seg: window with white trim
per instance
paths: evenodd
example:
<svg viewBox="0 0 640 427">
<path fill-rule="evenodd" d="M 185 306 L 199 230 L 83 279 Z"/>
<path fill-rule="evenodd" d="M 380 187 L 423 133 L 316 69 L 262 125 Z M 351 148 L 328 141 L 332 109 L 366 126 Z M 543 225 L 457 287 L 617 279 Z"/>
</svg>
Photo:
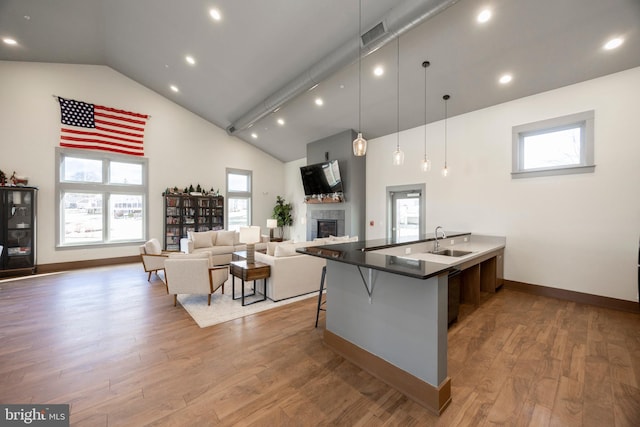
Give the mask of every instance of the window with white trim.
<svg viewBox="0 0 640 427">
<path fill-rule="evenodd" d="M 513 127 L 512 148 L 512 178 L 544 176 L 593 172 L 595 168 L 594 159 L 594 110 L 585 112 L 532 123 Z"/>
<path fill-rule="evenodd" d="M 226 173 L 227 203 L 227 229 L 232 230 L 239 231 L 241 226 L 250 226 L 252 215 L 251 209 L 252 203 L 252 172 L 248 170 L 233 169 L 227 168 Z"/>
<path fill-rule="evenodd" d="M 57 147 L 56 152 L 56 209 L 58 226 L 56 236 L 57 247 L 61 248 L 119 244 L 145 241 L 146 237 L 148 186 L 148 160 L 143 158 L 89 150 L 79 150 Z"/>
</svg>

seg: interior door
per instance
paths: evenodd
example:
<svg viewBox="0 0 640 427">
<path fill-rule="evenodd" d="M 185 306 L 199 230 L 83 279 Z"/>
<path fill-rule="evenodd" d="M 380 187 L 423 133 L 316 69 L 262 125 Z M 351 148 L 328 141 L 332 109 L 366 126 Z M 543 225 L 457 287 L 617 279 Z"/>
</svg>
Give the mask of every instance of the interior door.
<svg viewBox="0 0 640 427">
<path fill-rule="evenodd" d="M 406 191 L 394 191 L 390 193 L 391 211 L 391 236 L 394 241 L 404 241 L 417 239 L 424 233 L 423 226 L 424 222 L 423 213 L 423 192 L 420 190 L 410 190 Z"/>
</svg>

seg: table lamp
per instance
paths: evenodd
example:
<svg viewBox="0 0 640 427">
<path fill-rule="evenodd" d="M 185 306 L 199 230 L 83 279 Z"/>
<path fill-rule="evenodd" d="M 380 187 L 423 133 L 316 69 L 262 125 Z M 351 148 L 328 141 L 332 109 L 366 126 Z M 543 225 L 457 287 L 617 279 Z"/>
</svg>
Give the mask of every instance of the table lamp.
<svg viewBox="0 0 640 427">
<path fill-rule="evenodd" d="M 273 235 L 274 231 L 273 231 L 277 226 L 277 219 L 267 219 L 267 227 L 270 231 L 269 232 L 270 241 L 274 240 L 273 239 Z"/>
<path fill-rule="evenodd" d="M 246 260 L 247 264 L 255 264 L 255 243 L 260 242 L 260 226 L 250 226 L 248 227 L 240 227 L 239 234 L 239 241 L 247 245 L 247 255 Z"/>
</svg>

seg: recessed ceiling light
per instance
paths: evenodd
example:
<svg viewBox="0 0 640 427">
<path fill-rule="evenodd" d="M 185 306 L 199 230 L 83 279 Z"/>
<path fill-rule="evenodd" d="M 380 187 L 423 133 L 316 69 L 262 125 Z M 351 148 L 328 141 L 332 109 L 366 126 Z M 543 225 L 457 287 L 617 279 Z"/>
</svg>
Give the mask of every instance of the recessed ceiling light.
<svg viewBox="0 0 640 427">
<path fill-rule="evenodd" d="M 277 121 L 278 124 L 282 126 L 286 123 L 285 122 L 284 119 L 280 118 L 278 118 Z"/>
<path fill-rule="evenodd" d="M 174 92 L 179 92 L 179 91 L 178 87 L 174 85 L 170 85 L 170 89 Z"/>
<path fill-rule="evenodd" d="M 477 16 L 477 22 L 481 23 L 485 23 L 491 19 L 492 15 L 492 13 L 490 9 L 483 9 Z"/>
<path fill-rule="evenodd" d="M 504 74 L 499 78 L 499 82 L 502 84 L 506 84 L 512 81 L 513 77 L 511 74 Z"/>
<path fill-rule="evenodd" d="M 257 139 L 258 137 L 259 136 L 255 133 L 251 133 L 251 137 L 254 139 Z"/>
<path fill-rule="evenodd" d="M 322 98 L 316 98 L 315 100 L 315 104 L 318 106 L 322 106 L 324 102 L 323 102 Z"/>
<path fill-rule="evenodd" d="M 185 58 L 186 62 L 190 64 L 191 65 L 195 65 L 196 62 L 193 56 L 187 55 Z"/>
<path fill-rule="evenodd" d="M 384 73 L 384 68 L 381 66 L 377 66 L 376 68 L 375 66 L 374 72 L 373 70 L 375 76 L 382 76 Z"/>
<path fill-rule="evenodd" d="M 212 18 L 217 21 L 219 21 L 221 20 L 221 16 L 220 12 L 216 9 L 210 9 L 209 13 Z"/>
<path fill-rule="evenodd" d="M 17 45 L 17 41 L 15 39 L 9 38 L 3 38 L 3 42 L 8 45 Z"/>
<path fill-rule="evenodd" d="M 610 50 L 615 49 L 622 45 L 624 41 L 625 40 L 619 37 L 618 37 L 611 39 L 604 44 L 603 47 L 606 50 Z"/>
</svg>

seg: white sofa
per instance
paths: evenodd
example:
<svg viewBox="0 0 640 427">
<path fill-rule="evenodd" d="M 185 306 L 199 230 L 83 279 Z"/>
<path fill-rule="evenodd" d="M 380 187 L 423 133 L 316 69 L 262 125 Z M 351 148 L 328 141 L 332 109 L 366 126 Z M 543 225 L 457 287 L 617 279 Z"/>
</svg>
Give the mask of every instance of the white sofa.
<svg viewBox="0 0 640 427">
<path fill-rule="evenodd" d="M 255 253 L 256 262 L 260 262 L 270 265 L 271 269 L 270 276 L 267 282 L 267 297 L 273 301 L 277 301 L 319 291 L 322 268 L 327 264 L 325 259 L 296 252 L 296 248 L 303 247 L 341 243 L 348 241 L 358 241 L 357 237 L 350 238 L 345 237 L 341 238 L 335 238 L 317 239 L 312 242 L 302 242 L 294 243 L 290 242 L 274 243 L 268 243 L 266 253 Z"/>
<path fill-rule="evenodd" d="M 233 252 L 246 250 L 246 245 L 239 242 L 239 232 L 223 230 L 209 230 L 211 231 L 193 232 L 189 232 L 188 237 L 180 240 L 180 248 L 181 252 L 189 254 L 206 252 L 210 254 L 213 265 L 225 265 L 231 262 Z M 256 250 L 265 250 L 269 239 L 268 236 L 262 236 L 262 242 L 255 244 Z"/>
</svg>

